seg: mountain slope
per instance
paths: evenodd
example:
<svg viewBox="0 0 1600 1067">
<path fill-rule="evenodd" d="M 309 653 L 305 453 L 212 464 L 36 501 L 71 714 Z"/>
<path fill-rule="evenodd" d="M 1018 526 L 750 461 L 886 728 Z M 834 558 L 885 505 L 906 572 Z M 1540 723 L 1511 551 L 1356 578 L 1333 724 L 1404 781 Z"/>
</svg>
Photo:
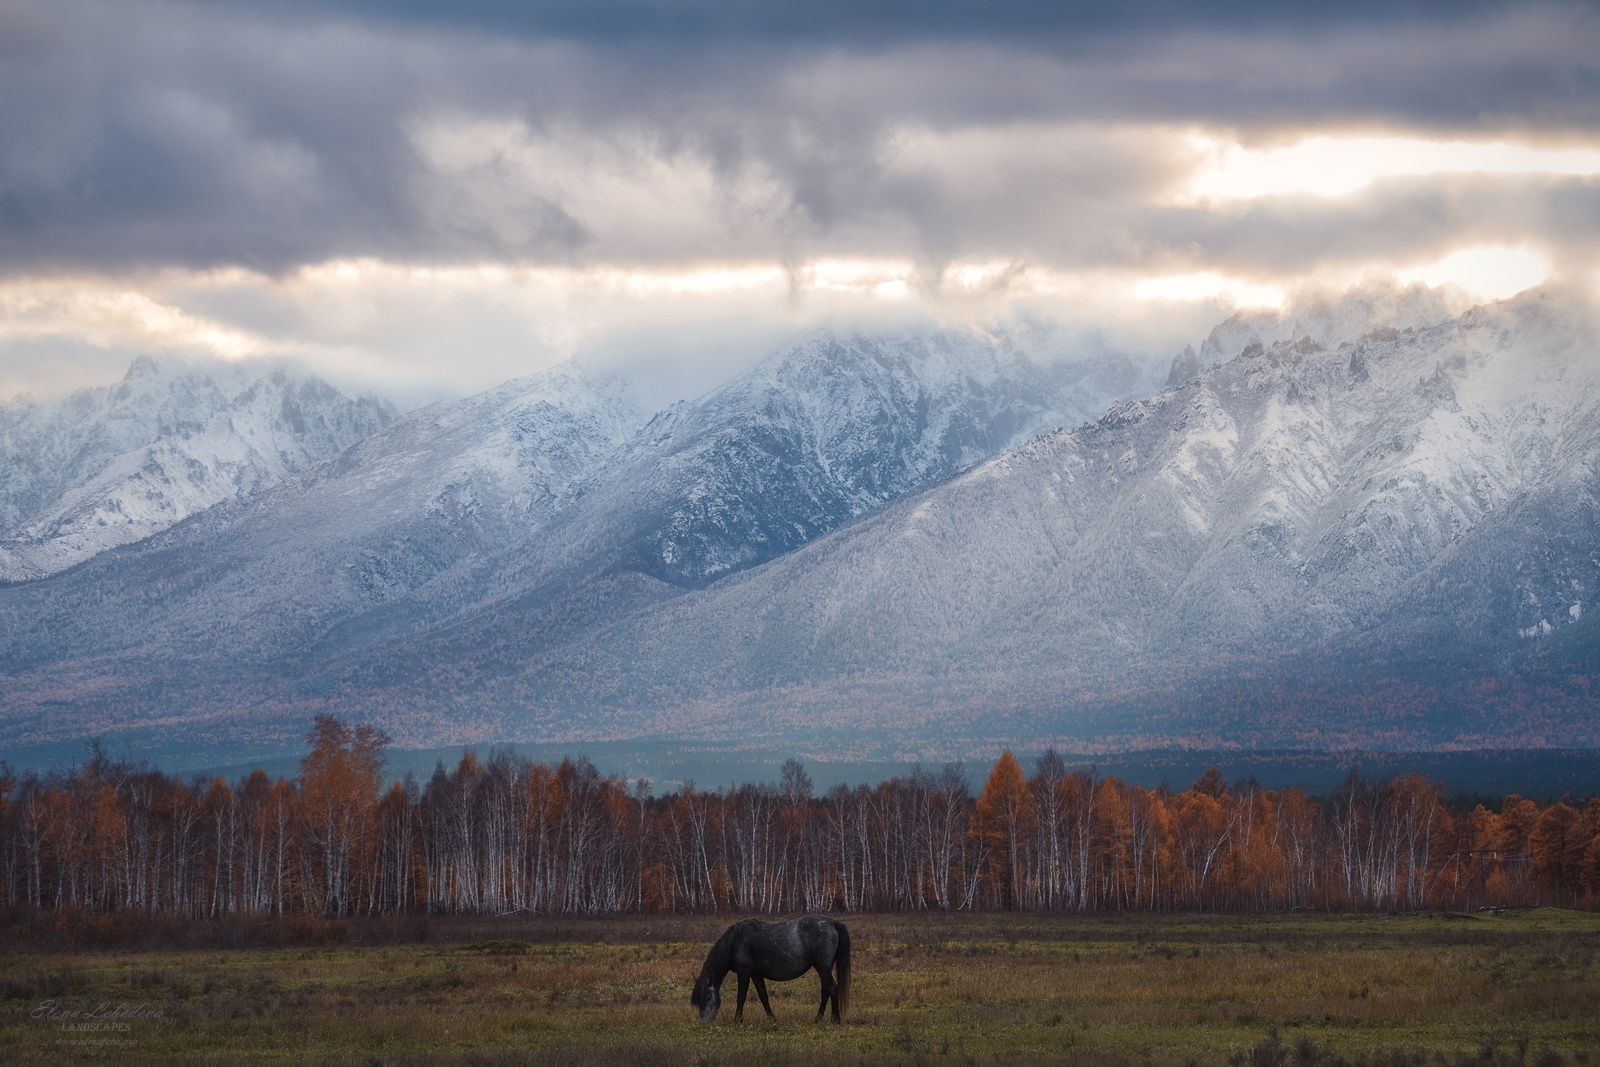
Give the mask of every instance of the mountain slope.
<svg viewBox="0 0 1600 1067">
<path fill-rule="evenodd" d="M 220 730 L 239 706 L 303 707 L 326 699 L 340 678 L 404 677 L 409 690 L 383 699 L 414 709 L 422 692 L 435 693 L 411 731 L 447 730 L 454 693 L 522 668 L 527 660 L 619 618 L 790 550 L 875 507 L 1049 426 L 1076 420 L 1140 380 L 1139 370 L 1112 353 L 1042 366 L 990 339 L 957 333 L 887 340 L 823 335 L 805 339 L 718 391 L 646 422 L 622 383 L 568 367 L 405 417 L 342 454 L 248 500 L 211 509 L 167 533 L 105 555 L 38 587 L 0 592 L 0 663 L 9 676 L 4 708 L 12 729 L 45 733 L 61 729 L 50 706 L 107 729 L 147 716 L 215 716 Z M 418 660 L 404 650 L 429 639 L 459 650 L 441 658 Z"/>
<path fill-rule="evenodd" d="M 1590 684 L 1600 574 L 1600 349 L 1593 308 L 1557 293 L 1534 293 L 1421 328 L 1383 326 L 1385 309 L 1328 309 L 1322 336 L 1247 341 L 1235 357 L 1075 429 L 1034 431 L 1075 422 L 1081 398 L 1127 387 L 1127 366 L 1037 362 L 996 340 L 964 335 L 880 339 L 813 336 L 712 394 L 646 420 L 621 386 L 570 367 L 407 417 L 334 460 L 49 579 L 0 590 L 0 731 L 15 743 L 90 731 L 182 730 L 186 739 L 268 745 L 294 736 L 314 710 L 374 718 L 405 744 L 669 736 L 816 744 L 830 751 L 959 752 L 997 743 L 1430 746 L 1469 743 L 1600 743 Z"/>
<path fill-rule="evenodd" d="M 204 647 L 258 662 L 301 651 L 343 620 L 432 588 L 436 601 L 449 602 L 451 586 L 482 556 L 539 529 L 575 495 L 581 480 L 620 448 L 643 420 L 619 383 L 560 368 L 470 398 L 413 412 L 340 454 L 252 498 L 208 510 L 164 534 L 92 560 L 70 575 L 8 591 L 7 607 L 16 623 L 0 645 L 5 663 L 47 662 L 62 654 L 102 657 L 124 648 L 148 658 L 202 656 Z"/>
<path fill-rule="evenodd" d="M 1109 404 L 1146 385 L 1125 358 L 1040 363 L 994 339 L 956 331 L 900 337 L 840 336 L 824 331 L 803 339 L 695 403 L 679 405 L 653 420 L 584 506 L 582 542 L 619 548 L 610 561 L 680 586 L 697 586 L 784 554 L 859 515 L 1051 428 L 1088 422 Z"/>
<path fill-rule="evenodd" d="M 1025 729 L 1064 736 L 1193 738 L 1216 722 L 1216 706 L 1175 714 L 1183 692 L 1238 677 L 1361 677 L 1346 693 L 1320 693 L 1295 714 L 1292 689 L 1273 721 L 1235 724 L 1259 744 L 1383 734 L 1427 745 L 1488 733 L 1600 742 L 1594 706 L 1568 694 L 1555 722 L 1513 715 L 1471 723 L 1431 704 L 1428 718 L 1381 726 L 1368 703 L 1379 689 L 1441 670 L 1470 687 L 1523 685 L 1505 670 L 1538 671 L 1548 649 L 1585 623 L 1585 606 L 1599 587 L 1600 348 L 1590 310 L 1537 294 L 1419 331 L 1384 332 L 1331 351 L 1310 340 L 1259 347 L 1165 395 L 1119 407 L 1091 427 L 1049 435 L 759 569 L 624 621 L 572 651 L 548 658 L 491 699 L 550 729 L 542 710 L 555 690 L 615 709 L 596 729 L 686 728 L 739 711 L 744 724 L 776 714 L 792 730 L 808 716 L 865 730 L 884 693 L 902 722 L 941 718 L 942 729 L 970 729 L 973 706 L 987 709 L 995 733 Z"/>
<path fill-rule="evenodd" d="M 61 571 L 110 548 L 139 541 L 220 502 L 253 495 L 313 463 L 336 454 L 390 422 L 394 410 L 374 398 L 350 398 L 317 379 L 280 368 L 268 370 L 221 364 L 165 369 L 148 357 L 139 357 L 121 382 L 106 388 L 82 390 L 54 405 L 0 404 L 0 581 L 25 581 Z"/>
</svg>

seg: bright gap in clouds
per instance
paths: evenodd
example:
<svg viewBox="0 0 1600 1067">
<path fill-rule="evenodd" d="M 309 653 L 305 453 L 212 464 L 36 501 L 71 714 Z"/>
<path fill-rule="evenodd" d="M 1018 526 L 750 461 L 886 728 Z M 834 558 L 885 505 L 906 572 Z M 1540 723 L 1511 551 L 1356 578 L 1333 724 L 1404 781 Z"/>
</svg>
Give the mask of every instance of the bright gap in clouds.
<svg viewBox="0 0 1600 1067">
<path fill-rule="evenodd" d="M 242 270 L 149 274 L 140 292 L 123 280 L 74 277 L 0 281 L 0 397 L 22 387 L 48 396 L 59 391 L 32 369 L 51 352 L 80 351 L 107 367 L 140 352 L 233 358 L 289 356 L 343 385 L 377 390 L 405 405 L 482 390 L 578 354 L 652 380 L 663 404 L 710 389 L 799 333 L 825 322 L 841 329 L 891 330 L 1043 319 L 1094 331 L 1131 351 L 1168 353 L 1198 338 L 1236 308 L 1283 308 L 1306 277 L 1286 277 L 1274 285 L 1213 271 L 1142 277 L 1124 270 L 1061 271 L 1023 261 L 976 259 L 950 263 L 935 280 L 912 260 L 840 256 L 796 263 L 738 262 L 667 267 L 618 264 L 580 268 L 492 263 L 426 267 L 370 259 L 329 261 L 279 279 Z M 1521 248 L 1473 248 L 1406 271 L 1401 280 L 1454 285 L 1481 299 L 1500 299 L 1543 281 L 1552 268 L 1542 256 Z"/>
<path fill-rule="evenodd" d="M 1198 135 L 1191 142 L 1208 162 L 1188 186 L 1186 199 L 1203 200 L 1246 199 L 1278 195 L 1309 194 L 1333 197 L 1354 192 L 1382 178 L 1445 174 L 1472 174 L 1584 176 L 1600 174 L 1600 148 L 1555 149 L 1501 142 L 1441 142 L 1415 138 L 1317 136 L 1284 147 L 1253 149 Z"/>
<path fill-rule="evenodd" d="M 1550 263 L 1545 257 L 1524 248 L 1473 248 L 1459 250 L 1432 264 L 1400 272 L 1399 277 L 1404 284 L 1420 281 L 1431 287 L 1451 284 L 1480 299 L 1495 300 L 1505 299 L 1542 283 L 1550 276 Z"/>
<path fill-rule="evenodd" d="M 114 284 L 99 286 L 75 278 L 64 284 L 24 279 L 0 286 L 0 341 L 24 341 L 37 338 L 69 337 L 100 348 L 122 344 L 203 354 L 229 360 L 247 359 L 272 353 L 273 342 L 251 331 L 196 315 L 177 305 Z"/>
<path fill-rule="evenodd" d="M 1148 301 L 1187 302 L 1220 299 L 1239 307 L 1281 308 L 1287 299 L 1283 290 L 1271 285 L 1256 285 L 1208 272 L 1175 276 L 1148 278 L 1134 285 L 1134 293 L 1139 299 Z"/>
</svg>

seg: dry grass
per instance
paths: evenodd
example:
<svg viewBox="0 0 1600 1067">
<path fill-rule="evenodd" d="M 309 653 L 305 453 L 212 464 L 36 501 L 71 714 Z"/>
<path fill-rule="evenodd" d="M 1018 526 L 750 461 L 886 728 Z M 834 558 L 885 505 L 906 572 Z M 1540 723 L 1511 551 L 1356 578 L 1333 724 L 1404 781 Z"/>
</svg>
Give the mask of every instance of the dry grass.
<svg viewBox="0 0 1600 1067">
<path fill-rule="evenodd" d="M 852 1013 L 846 1026 L 813 1025 L 817 986 L 813 978 L 772 986 L 777 1022 L 766 1021 L 753 994 L 743 1024 L 732 1022 L 732 979 L 722 1018 L 710 1028 L 694 1022 L 686 997 L 707 945 L 728 919 L 502 920 L 430 925 L 425 943 L 228 949 L 32 951 L 0 954 L 0 1056 L 5 1062 L 316 1063 L 582 1063 L 637 1064 L 1047 1062 L 1325 1067 L 1364 1060 L 1371 1066 L 1600 1063 L 1600 916 L 1536 910 L 1469 917 L 1221 917 L 859 916 L 848 920 L 857 948 Z M 160 1017 L 92 1021 L 127 1029 L 73 1030 L 100 1004 L 144 1004 Z M 36 1018 L 47 1001 L 78 1018 Z"/>
</svg>

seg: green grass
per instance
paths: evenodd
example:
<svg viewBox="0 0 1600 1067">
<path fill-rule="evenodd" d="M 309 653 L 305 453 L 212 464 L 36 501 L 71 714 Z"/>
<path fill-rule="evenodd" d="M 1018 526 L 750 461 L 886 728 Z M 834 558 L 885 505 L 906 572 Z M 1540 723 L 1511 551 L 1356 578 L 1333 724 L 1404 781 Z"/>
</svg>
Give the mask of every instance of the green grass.
<svg viewBox="0 0 1600 1067">
<path fill-rule="evenodd" d="M 845 1026 L 815 1025 L 815 978 L 771 986 L 777 1022 L 766 1020 L 752 992 L 743 1024 L 733 1022 L 734 979 L 727 981 L 723 1015 L 709 1028 L 694 1021 L 686 996 L 707 946 L 729 917 L 471 921 L 431 925 L 424 944 L 148 951 L 10 952 L 0 954 L 0 1060 L 7 1063 L 114 1062 L 229 1063 L 240 1062 L 689 1064 L 1031 1062 L 1306 1065 L 1350 1061 L 1600 1065 L 1600 916 L 1544 909 L 1469 916 L 1273 917 L 859 916 L 848 919 L 856 948 L 852 1011 Z M 46 1000 L 65 1011 L 89 1012 L 99 1004 L 143 1004 L 161 1015 L 121 1021 L 126 1030 L 85 1032 L 35 1015 Z"/>
</svg>

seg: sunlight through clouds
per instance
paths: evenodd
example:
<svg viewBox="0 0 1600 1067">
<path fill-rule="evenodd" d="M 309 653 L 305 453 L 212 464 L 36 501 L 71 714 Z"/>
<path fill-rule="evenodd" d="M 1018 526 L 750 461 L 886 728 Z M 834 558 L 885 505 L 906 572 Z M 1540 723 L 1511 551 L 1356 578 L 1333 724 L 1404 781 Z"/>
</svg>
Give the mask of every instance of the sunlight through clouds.
<svg viewBox="0 0 1600 1067">
<path fill-rule="evenodd" d="M 1600 174 L 1600 148 L 1547 148 L 1504 142 L 1435 141 L 1409 137 L 1316 135 L 1288 146 L 1254 149 L 1223 141 L 1211 135 L 1195 134 L 1190 142 L 1205 161 L 1201 171 L 1186 188 L 1184 200 L 1228 200 L 1303 194 L 1334 197 L 1356 192 L 1384 178 L 1450 174 L 1590 176 Z"/>
<path fill-rule="evenodd" d="M 816 260 L 795 270 L 793 274 L 797 288 L 804 290 L 826 290 L 838 292 L 852 292 L 895 297 L 906 295 L 909 291 L 909 281 L 916 266 L 908 260 L 833 259 Z"/>
<path fill-rule="evenodd" d="M 1219 299 L 1238 307 L 1280 308 L 1285 304 L 1286 296 L 1282 289 L 1269 285 L 1258 285 L 1208 272 L 1192 274 L 1149 278 L 1139 282 L 1133 288 L 1138 299 L 1154 302 L 1186 302 Z"/>
<path fill-rule="evenodd" d="M 0 284 L 0 340 L 10 341 L 64 336 L 98 347 L 132 346 L 208 355 L 232 360 L 258 357 L 277 348 L 270 340 L 234 326 L 211 320 L 180 307 L 154 299 L 146 293 L 75 279 L 59 282 L 27 279 Z"/>
<path fill-rule="evenodd" d="M 1399 272 L 1402 282 L 1420 281 L 1430 286 L 1453 285 L 1479 299 L 1498 300 L 1508 298 L 1544 282 L 1550 276 L 1550 264 L 1547 258 L 1524 248 L 1470 248 L 1456 251 L 1432 264 Z"/>
</svg>

